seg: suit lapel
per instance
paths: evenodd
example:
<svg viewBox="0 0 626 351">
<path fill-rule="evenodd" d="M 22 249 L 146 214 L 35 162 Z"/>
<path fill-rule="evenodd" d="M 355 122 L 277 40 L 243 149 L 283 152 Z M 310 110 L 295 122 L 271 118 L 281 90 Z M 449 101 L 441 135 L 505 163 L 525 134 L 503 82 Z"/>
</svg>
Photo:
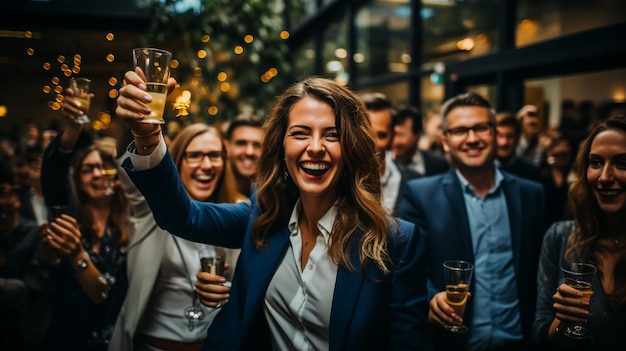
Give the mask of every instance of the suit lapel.
<svg viewBox="0 0 626 351">
<path fill-rule="evenodd" d="M 361 266 L 359 262 L 358 245 L 352 245 L 351 255 L 350 259 L 352 264 L 355 268 L 353 272 L 340 268 L 338 269 L 333 298 L 330 321 L 329 332 L 329 346 L 330 350 L 340 350 L 345 348 L 346 337 L 350 331 L 350 327 L 353 315 L 356 308 L 358 299 L 363 283 L 364 278 L 361 270 Z M 361 337 L 368 337 L 365 334 Z"/>
<path fill-rule="evenodd" d="M 465 255 L 473 261 L 474 256 L 470 230 L 468 217 L 461 185 L 453 168 L 443 178 L 443 190 L 448 200 L 453 212 L 453 216 L 451 216 L 459 221 L 455 223 L 451 223 L 452 227 L 456 227 L 456 231 Z"/>
<path fill-rule="evenodd" d="M 270 235 L 264 247 L 260 251 L 253 248 L 250 251 L 250 265 L 247 267 L 254 267 L 253 274 L 250 278 L 247 286 L 246 297 L 246 305 L 253 308 L 247 308 L 244 312 L 244 325 L 249 326 L 258 311 L 257 307 L 262 308 L 262 306 L 266 290 L 278 266 L 282 261 L 289 244 L 289 239 L 290 233 L 286 225 L 271 235 Z"/>
</svg>

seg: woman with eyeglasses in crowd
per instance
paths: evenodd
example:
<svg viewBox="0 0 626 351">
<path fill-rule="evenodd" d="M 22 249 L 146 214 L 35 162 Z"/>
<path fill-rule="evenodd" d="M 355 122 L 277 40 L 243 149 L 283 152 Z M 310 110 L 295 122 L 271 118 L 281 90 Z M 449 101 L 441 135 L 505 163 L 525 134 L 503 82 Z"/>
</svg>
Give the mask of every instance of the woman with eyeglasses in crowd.
<svg viewBox="0 0 626 351">
<path fill-rule="evenodd" d="M 49 223 L 42 233 L 42 249 L 51 253 L 45 256 L 58 258 L 47 263 L 54 265 L 50 285 L 50 304 L 51 314 L 47 333 L 44 344 L 48 350 L 106 350 L 116 318 L 127 290 L 126 263 L 126 247 L 128 240 L 127 220 L 128 216 L 126 197 L 119 187 L 116 178 L 111 173 L 116 167 L 113 157 L 113 149 L 93 143 L 87 134 L 82 133 L 83 125 L 75 123 L 75 118 L 81 114 L 71 97 L 73 93 L 68 89 L 61 112 L 68 121 L 64 131 L 51 141 L 44 153 L 41 180 L 45 201 L 48 206 Z"/>
<path fill-rule="evenodd" d="M 200 271 L 199 250 L 207 246 L 176 237 L 158 227 L 145 199 L 123 171 L 120 175 L 121 184 L 128 197 L 133 213 L 133 226 L 128 255 L 129 289 L 108 350 L 115 351 L 138 350 L 168 350 L 182 347 L 186 350 L 200 349 L 209 326 L 221 308 L 222 302 L 214 298 L 214 293 L 228 294 L 229 286 L 222 286 L 232 275 L 239 251 L 226 249 L 226 259 L 231 264 L 224 277 Z M 185 190 L 190 198 L 198 201 L 225 202 L 231 203 L 245 201 L 246 197 L 237 191 L 233 176 L 227 170 L 227 161 L 222 137 L 216 128 L 202 123 L 194 123 L 183 128 L 168 146 Z M 193 305 L 195 293 L 204 306 L 196 304 L 203 315 L 202 319 L 188 320 L 184 310 Z M 127 155 L 125 148 L 131 134 L 126 130 L 120 129 L 122 135 L 118 139 L 118 152 L 120 163 Z M 172 205 L 171 212 L 176 213 L 179 209 Z"/>
</svg>

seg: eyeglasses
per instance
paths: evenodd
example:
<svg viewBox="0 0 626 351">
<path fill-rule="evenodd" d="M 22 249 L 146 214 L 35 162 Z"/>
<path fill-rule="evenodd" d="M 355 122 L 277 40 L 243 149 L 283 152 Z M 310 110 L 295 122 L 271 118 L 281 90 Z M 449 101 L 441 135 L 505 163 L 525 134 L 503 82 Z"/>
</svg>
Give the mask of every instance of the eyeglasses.
<svg viewBox="0 0 626 351">
<path fill-rule="evenodd" d="M 92 174 L 95 169 L 97 169 L 101 172 L 102 172 L 104 168 L 102 164 L 82 164 L 79 170 L 82 175 L 87 175 Z"/>
<path fill-rule="evenodd" d="M 205 153 L 198 151 L 193 151 L 189 152 L 184 152 L 184 158 L 190 166 L 196 166 L 202 163 L 203 158 L 207 156 L 212 163 L 218 164 L 223 162 L 223 151 L 213 151 Z"/>
<path fill-rule="evenodd" d="M 447 129 L 445 133 L 453 137 L 458 138 L 464 138 L 468 136 L 470 129 L 478 136 L 488 136 L 491 132 L 494 125 L 490 122 L 483 123 L 477 124 L 471 127 L 459 127 Z"/>
</svg>

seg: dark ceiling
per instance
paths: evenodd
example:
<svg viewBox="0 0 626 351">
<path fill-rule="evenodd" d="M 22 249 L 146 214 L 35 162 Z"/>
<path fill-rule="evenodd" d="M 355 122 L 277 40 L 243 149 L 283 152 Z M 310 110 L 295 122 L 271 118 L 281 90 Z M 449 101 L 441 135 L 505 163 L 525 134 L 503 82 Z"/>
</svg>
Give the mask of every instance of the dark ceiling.
<svg viewBox="0 0 626 351">
<path fill-rule="evenodd" d="M 4 80 L 0 86 L 0 105 L 6 108 L 5 116 L 0 118 L 0 133 L 4 134 L 16 125 L 22 124 L 25 119 L 37 121 L 43 128 L 53 118 L 59 117 L 47 105 L 57 97 L 55 93 L 44 93 L 44 86 L 55 89 L 54 78 L 58 78 L 59 86 L 65 86 L 68 77 L 62 69 L 63 62 L 73 69 L 75 55 L 80 55 L 80 72 L 74 75 L 92 78 L 92 89 L 96 94 L 96 102 L 104 105 L 112 103 L 106 97 L 110 88 L 109 77 L 115 77 L 120 81 L 123 74 L 131 64 L 131 49 L 137 45 L 137 38 L 146 31 L 149 21 L 148 10 L 138 8 L 133 0 L 109 0 L 103 1 L 83 0 L 47 1 L 3 0 L 0 6 L 0 72 Z M 106 39 L 109 32 L 114 36 L 113 40 Z M 106 58 L 112 53 L 114 60 Z"/>
</svg>

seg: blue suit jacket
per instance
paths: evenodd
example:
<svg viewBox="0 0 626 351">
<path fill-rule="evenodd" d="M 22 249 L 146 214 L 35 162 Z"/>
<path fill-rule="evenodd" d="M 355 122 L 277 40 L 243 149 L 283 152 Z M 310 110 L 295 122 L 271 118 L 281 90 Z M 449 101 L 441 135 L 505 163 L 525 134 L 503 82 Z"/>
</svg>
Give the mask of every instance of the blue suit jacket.
<svg viewBox="0 0 626 351">
<path fill-rule="evenodd" d="M 446 290 L 443 272 L 443 262 L 447 260 L 464 260 L 474 263 L 473 248 L 467 212 L 460 182 L 454 168 L 444 174 L 418 179 L 408 182 L 405 197 L 398 212 L 399 216 L 416 224 L 420 234 L 426 242 L 426 253 L 429 269 L 428 283 L 429 300 L 435 293 Z M 544 194 L 542 186 L 538 183 L 529 181 L 502 171 L 504 178 L 502 184 L 507 204 L 514 263 L 518 288 L 522 325 L 525 341 L 531 342 L 531 328 L 534 317 L 536 298 L 536 278 L 542 238 L 546 228 L 544 217 Z M 436 348 L 444 350 L 451 349 L 463 349 L 467 335 L 456 335 L 437 328 L 435 340 Z M 465 323 L 471 323 L 474 300 L 470 299 L 464 315 Z M 473 283 L 469 290 L 473 290 Z"/>
<path fill-rule="evenodd" d="M 174 234 L 190 240 L 228 247 L 241 247 L 241 252 L 234 275 L 229 301 L 213 322 L 204 345 L 204 350 L 271 350 L 272 344 L 263 309 L 264 296 L 271 279 L 287 250 L 289 243 L 288 218 L 274 226 L 274 231 L 261 249 L 257 249 L 251 239 L 251 226 L 259 211 L 253 197 L 250 202 L 234 204 L 217 204 L 198 202 L 190 200 L 178 178 L 178 173 L 168 153 L 163 161 L 155 168 L 144 171 L 134 171 L 129 158 L 123 164 L 130 177 L 147 199 L 158 225 Z M 412 224 L 400 220 L 399 227 L 391 231 L 389 243 L 389 252 L 393 262 L 392 273 L 383 277 L 373 264 L 362 267 L 359 263 L 357 245 L 352 245 L 351 261 L 356 270 L 350 271 L 342 268 L 338 270 L 332 304 L 329 332 L 329 350 L 429 350 L 431 338 L 427 320 L 427 300 L 426 275 L 423 248 Z"/>
</svg>

